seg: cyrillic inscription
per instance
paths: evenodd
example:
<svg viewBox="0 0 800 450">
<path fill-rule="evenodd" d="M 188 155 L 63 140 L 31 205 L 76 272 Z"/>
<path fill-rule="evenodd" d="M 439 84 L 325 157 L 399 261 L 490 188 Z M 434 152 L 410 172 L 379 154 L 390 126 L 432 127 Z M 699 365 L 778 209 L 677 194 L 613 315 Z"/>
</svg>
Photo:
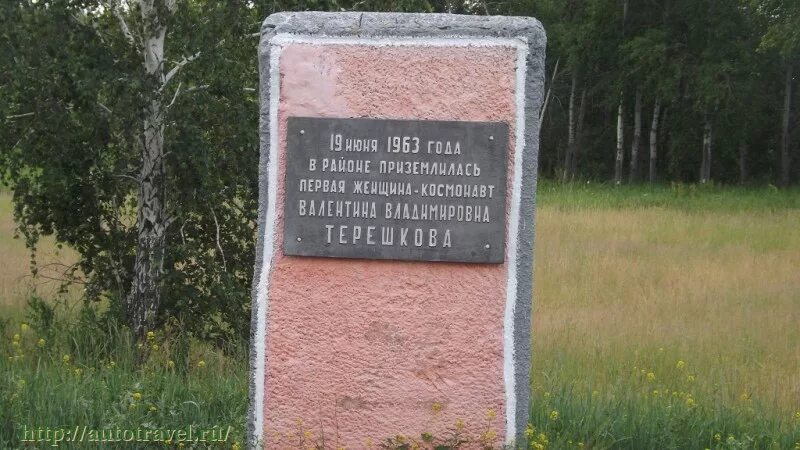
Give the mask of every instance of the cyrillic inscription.
<svg viewBox="0 0 800 450">
<path fill-rule="evenodd" d="M 288 121 L 284 213 L 284 253 L 288 255 L 379 259 L 503 263 L 505 250 L 506 170 L 508 162 L 508 126 L 503 123 L 358 119 L 335 119 L 290 117 Z"/>
</svg>

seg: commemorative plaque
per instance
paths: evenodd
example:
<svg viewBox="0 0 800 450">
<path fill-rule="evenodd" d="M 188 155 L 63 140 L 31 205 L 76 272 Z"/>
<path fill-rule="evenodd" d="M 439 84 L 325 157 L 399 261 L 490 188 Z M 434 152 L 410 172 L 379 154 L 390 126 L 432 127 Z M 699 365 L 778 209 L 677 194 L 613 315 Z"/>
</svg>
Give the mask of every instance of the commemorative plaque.
<svg viewBox="0 0 800 450">
<path fill-rule="evenodd" d="M 505 251 L 506 181 L 508 126 L 503 122 L 477 122 L 289 117 L 288 123 L 285 189 L 283 249 L 286 255 L 377 259 L 503 263 Z"/>
</svg>

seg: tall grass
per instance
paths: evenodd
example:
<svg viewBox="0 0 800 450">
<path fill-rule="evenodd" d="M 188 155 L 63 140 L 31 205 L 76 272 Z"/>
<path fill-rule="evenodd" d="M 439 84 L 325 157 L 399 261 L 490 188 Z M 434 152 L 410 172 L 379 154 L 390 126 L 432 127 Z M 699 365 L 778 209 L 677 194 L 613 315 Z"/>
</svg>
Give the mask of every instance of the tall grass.
<svg viewBox="0 0 800 450">
<path fill-rule="evenodd" d="M 23 441 L 26 429 L 32 432 L 40 427 L 71 430 L 76 427 L 103 430 L 186 430 L 192 426 L 196 437 L 201 430 L 219 430 L 219 437 L 227 433 L 225 442 L 212 444 L 208 448 L 238 448 L 244 442 L 247 395 L 247 356 L 242 349 L 228 349 L 227 353 L 195 342 L 172 326 L 150 336 L 145 344 L 136 344 L 125 329 L 108 322 L 83 317 L 65 326 L 54 325 L 49 330 L 41 323 L 6 323 L 0 350 L 0 374 L 0 448 L 47 448 L 56 442 L 50 441 L 35 444 Z M 94 442 L 87 438 L 80 442 L 61 441 L 58 446 L 65 448 L 110 448 L 120 446 L 127 448 L 207 448 L 204 444 L 181 443 L 177 438 L 154 442 L 124 443 Z"/>
<path fill-rule="evenodd" d="M 639 188 L 584 185 L 565 187 L 544 184 L 540 189 L 535 268 L 533 382 L 534 389 L 532 423 L 553 448 L 693 448 L 794 448 L 800 440 L 800 205 L 798 192 L 734 190 L 680 186 L 669 188 Z"/>
</svg>

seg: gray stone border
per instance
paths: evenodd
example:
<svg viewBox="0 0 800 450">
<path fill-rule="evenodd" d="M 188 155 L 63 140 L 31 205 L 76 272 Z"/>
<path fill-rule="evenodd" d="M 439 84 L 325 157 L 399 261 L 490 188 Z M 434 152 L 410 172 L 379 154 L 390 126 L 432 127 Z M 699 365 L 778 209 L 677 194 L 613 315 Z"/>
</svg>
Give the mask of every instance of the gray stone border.
<svg viewBox="0 0 800 450">
<path fill-rule="evenodd" d="M 514 314 L 514 355 L 531 355 L 531 328 L 533 253 L 538 155 L 540 123 L 539 114 L 543 102 L 546 36 L 541 23 L 532 17 L 480 16 L 446 14 L 326 12 L 272 13 L 263 23 L 259 48 L 260 100 L 260 124 L 259 203 L 255 269 L 253 278 L 250 361 L 250 404 L 248 410 L 248 438 L 250 448 L 256 448 L 256 413 L 254 406 L 257 381 L 255 376 L 258 317 L 257 289 L 264 262 L 263 253 L 269 183 L 267 176 L 270 141 L 270 40 L 278 33 L 327 37 L 510 38 L 524 38 L 528 46 L 524 105 L 525 127 L 525 145 L 522 157 L 522 182 L 520 198 L 517 243 L 517 290 Z M 515 379 L 529 381 L 515 384 L 516 406 L 516 442 L 524 442 L 524 434 L 529 416 L 531 360 L 529 356 L 514 359 Z"/>
</svg>

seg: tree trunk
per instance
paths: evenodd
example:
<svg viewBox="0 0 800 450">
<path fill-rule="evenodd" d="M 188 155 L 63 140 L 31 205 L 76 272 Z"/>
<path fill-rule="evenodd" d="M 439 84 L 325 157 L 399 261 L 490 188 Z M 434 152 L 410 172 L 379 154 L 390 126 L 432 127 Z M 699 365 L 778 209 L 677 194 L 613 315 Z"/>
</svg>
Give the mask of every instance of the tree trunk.
<svg viewBox="0 0 800 450">
<path fill-rule="evenodd" d="M 578 117 L 576 128 L 575 147 L 572 158 L 572 163 L 570 169 L 571 175 L 571 179 L 574 179 L 577 175 L 577 166 L 583 143 L 583 134 L 586 105 L 586 88 L 584 87 L 581 92 L 581 96 Z"/>
<path fill-rule="evenodd" d="M 653 111 L 653 115 L 650 132 L 650 143 L 649 166 L 649 183 L 656 183 L 657 171 L 657 162 L 658 156 L 657 152 L 658 144 L 658 135 L 659 117 L 661 106 L 661 102 L 660 97 L 657 97 L 655 103 Z"/>
<path fill-rule="evenodd" d="M 792 89 L 793 67 L 790 63 L 786 69 L 785 92 L 782 125 L 781 154 L 781 176 L 780 183 L 784 186 L 788 186 L 790 182 L 791 165 L 790 144 L 790 121 L 791 111 Z"/>
<path fill-rule="evenodd" d="M 748 177 L 747 166 L 748 145 L 744 141 L 740 143 L 739 150 L 739 155 L 738 159 L 740 184 L 743 185 L 745 184 Z"/>
<path fill-rule="evenodd" d="M 706 114 L 703 137 L 702 158 L 699 182 L 704 184 L 710 181 L 711 167 L 712 141 L 712 125 L 707 115 Z"/>
<path fill-rule="evenodd" d="M 614 173 L 614 183 L 618 185 L 622 183 L 622 177 L 624 157 L 624 118 L 623 97 L 621 94 L 618 108 L 617 119 L 617 140 Z"/>
<path fill-rule="evenodd" d="M 571 181 L 572 177 L 571 170 L 575 149 L 575 100 L 578 78 L 577 70 L 573 69 L 568 111 L 568 144 L 565 153 L 565 161 L 563 171 L 562 182 Z"/>
<path fill-rule="evenodd" d="M 629 175 L 629 182 L 634 183 L 638 178 L 638 168 L 639 152 L 641 136 L 642 102 L 642 95 L 641 90 L 637 88 L 636 93 L 634 119 L 634 130 L 631 148 L 630 170 Z"/>
<path fill-rule="evenodd" d="M 548 87 L 547 91 L 540 114 L 539 123 L 541 128 L 545 116 L 551 95 L 555 79 L 557 75 L 560 61 L 560 59 L 557 59 L 551 77 L 550 83 Z"/>
<path fill-rule="evenodd" d="M 137 238 L 133 283 L 127 302 L 128 321 L 134 334 L 141 339 L 149 329 L 154 328 L 156 316 L 160 302 L 161 287 L 160 283 L 164 263 L 166 220 L 164 197 L 165 182 L 164 159 L 164 108 L 161 90 L 165 80 L 163 70 L 166 27 L 160 19 L 158 8 L 154 0 L 141 1 L 141 13 L 143 21 L 144 41 L 143 57 L 146 74 L 156 81 L 158 88 L 152 93 L 152 97 L 144 111 L 140 172 L 139 176 L 140 186 L 138 195 Z"/>
</svg>

